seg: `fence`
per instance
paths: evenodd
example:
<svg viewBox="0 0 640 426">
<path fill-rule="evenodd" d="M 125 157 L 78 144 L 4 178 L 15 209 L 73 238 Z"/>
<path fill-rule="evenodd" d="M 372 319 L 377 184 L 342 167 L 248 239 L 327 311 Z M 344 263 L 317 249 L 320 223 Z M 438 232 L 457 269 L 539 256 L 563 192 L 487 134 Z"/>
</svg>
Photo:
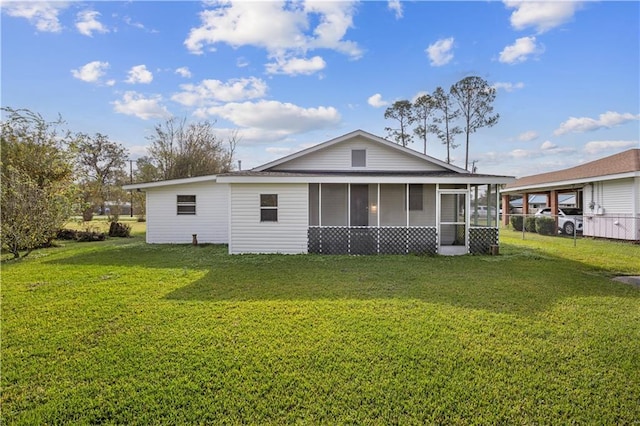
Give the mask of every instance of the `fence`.
<svg viewBox="0 0 640 426">
<path fill-rule="evenodd" d="M 640 242 L 640 216 L 628 215 L 588 215 L 578 216 L 518 214 L 512 214 L 509 218 L 509 228 L 523 233 L 521 238 L 525 239 L 527 233 L 537 233 L 542 235 L 559 236 L 576 239 L 583 237 L 593 237 Z"/>
</svg>

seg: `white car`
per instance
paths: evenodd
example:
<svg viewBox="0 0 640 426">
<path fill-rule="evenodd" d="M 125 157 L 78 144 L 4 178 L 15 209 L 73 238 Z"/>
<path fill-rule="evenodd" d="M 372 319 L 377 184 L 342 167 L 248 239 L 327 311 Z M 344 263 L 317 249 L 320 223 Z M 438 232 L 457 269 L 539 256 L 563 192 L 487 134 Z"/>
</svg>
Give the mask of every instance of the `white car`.
<svg viewBox="0 0 640 426">
<path fill-rule="evenodd" d="M 572 235 L 576 232 L 582 232 L 583 228 L 583 213 L 581 209 L 577 208 L 558 208 L 558 228 L 560 232 L 568 235 Z M 535 216 L 551 216 L 551 208 L 547 207 L 542 209 L 535 213 Z"/>
</svg>

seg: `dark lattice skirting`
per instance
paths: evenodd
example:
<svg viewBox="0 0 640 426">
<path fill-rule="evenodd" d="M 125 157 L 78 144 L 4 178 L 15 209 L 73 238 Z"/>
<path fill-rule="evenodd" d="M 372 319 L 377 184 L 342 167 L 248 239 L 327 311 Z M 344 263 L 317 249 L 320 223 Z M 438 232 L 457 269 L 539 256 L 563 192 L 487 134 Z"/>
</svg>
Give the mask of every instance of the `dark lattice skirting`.
<svg viewBox="0 0 640 426">
<path fill-rule="evenodd" d="M 309 227 L 308 232 L 308 253 L 327 254 L 404 254 L 410 253 L 423 254 L 435 254 L 437 250 L 437 234 L 436 227 Z"/>
<path fill-rule="evenodd" d="M 488 227 L 469 227 L 469 252 L 472 254 L 489 254 L 491 246 L 498 244 L 499 234 L 498 228 Z"/>
</svg>

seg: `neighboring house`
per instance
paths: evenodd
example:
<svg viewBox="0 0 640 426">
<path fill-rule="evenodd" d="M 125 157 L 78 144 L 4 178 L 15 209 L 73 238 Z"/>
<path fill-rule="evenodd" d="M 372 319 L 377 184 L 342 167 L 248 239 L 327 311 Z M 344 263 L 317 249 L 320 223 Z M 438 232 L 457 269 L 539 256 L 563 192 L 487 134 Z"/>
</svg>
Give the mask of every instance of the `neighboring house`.
<svg viewBox="0 0 640 426">
<path fill-rule="evenodd" d="M 632 149 L 608 157 L 563 170 L 524 177 L 509 184 L 501 191 L 504 206 L 513 195 L 529 201 L 531 194 L 544 194 L 547 199 L 547 205 L 557 212 L 561 194 L 568 193 L 576 194 L 576 207 L 583 209 L 584 219 L 583 235 L 596 237 L 640 241 L 640 149 Z M 524 203 L 522 210 L 523 214 L 532 213 L 529 203 Z M 508 224 L 508 218 L 506 214 L 503 221 Z"/>
<path fill-rule="evenodd" d="M 479 187 L 497 206 L 499 198 L 497 186 L 513 181 L 512 177 L 472 174 L 467 171 L 363 131 L 358 130 L 247 171 L 166 181 L 127 185 L 124 189 L 145 191 L 147 203 L 147 243 L 190 243 L 195 233 L 199 242 L 228 244 L 230 253 L 320 253 L 345 254 L 408 253 L 459 254 L 488 252 L 491 245 L 498 245 L 498 220 L 495 216 L 483 222 L 485 226 L 471 226 L 471 193 Z"/>
<path fill-rule="evenodd" d="M 529 211 L 535 212 L 546 207 L 547 207 L 548 200 L 546 195 L 534 194 L 529 196 L 528 203 Z M 576 207 L 576 197 L 575 193 L 558 194 L 558 208 L 569 207 Z M 522 197 L 518 197 L 510 200 L 511 213 L 522 213 Z"/>
</svg>

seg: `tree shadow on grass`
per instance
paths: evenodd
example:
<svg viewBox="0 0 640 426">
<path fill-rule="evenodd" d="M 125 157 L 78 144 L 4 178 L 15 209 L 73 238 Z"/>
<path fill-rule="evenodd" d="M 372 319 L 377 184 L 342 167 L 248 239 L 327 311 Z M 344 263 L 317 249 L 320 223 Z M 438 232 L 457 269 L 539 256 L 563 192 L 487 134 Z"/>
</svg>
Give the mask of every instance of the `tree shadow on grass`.
<svg viewBox="0 0 640 426">
<path fill-rule="evenodd" d="M 603 274 L 578 262 L 539 254 L 535 250 L 519 249 L 496 257 L 480 256 L 445 257 L 403 256 L 334 256 L 310 255 L 228 255 L 224 246 L 193 247 L 186 245 L 132 245 L 76 255 L 51 262 L 78 266 L 107 265 L 148 269 L 148 281 L 155 280 L 153 268 L 197 269 L 207 271 L 203 277 L 167 294 L 164 299 L 175 301 L 209 301 L 213 302 L 347 300 L 416 300 L 501 313 L 532 314 L 547 309 L 562 299 L 576 297 L 640 297 L 638 289 L 613 282 Z"/>
</svg>

